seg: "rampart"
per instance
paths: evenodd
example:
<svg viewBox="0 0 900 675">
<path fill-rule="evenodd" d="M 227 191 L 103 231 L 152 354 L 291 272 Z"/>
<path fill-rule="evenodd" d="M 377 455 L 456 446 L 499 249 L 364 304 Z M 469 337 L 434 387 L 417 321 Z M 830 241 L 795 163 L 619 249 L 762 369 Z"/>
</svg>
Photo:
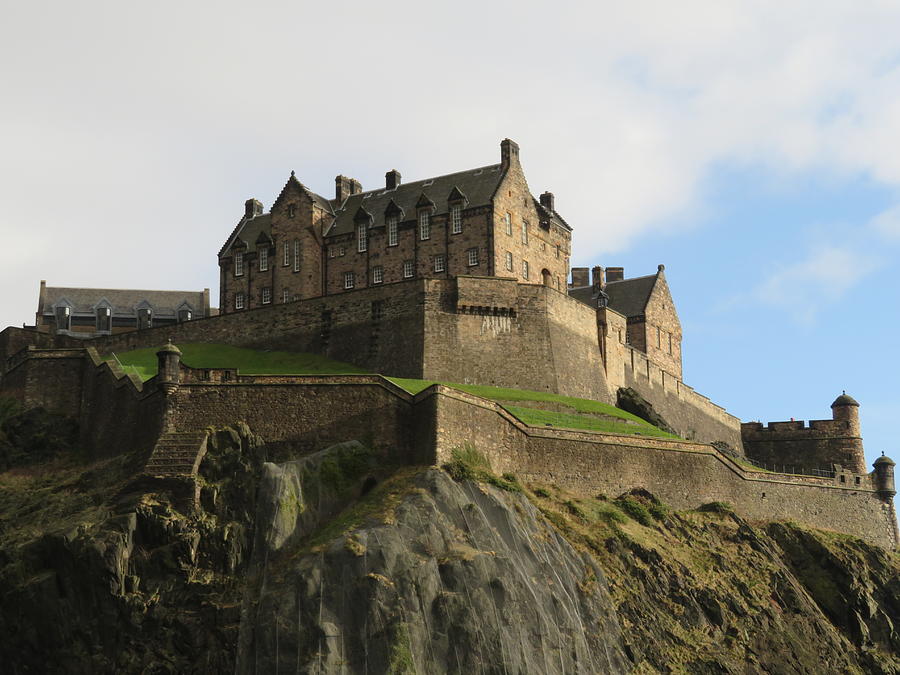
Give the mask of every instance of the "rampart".
<svg viewBox="0 0 900 675">
<path fill-rule="evenodd" d="M 857 472 L 865 466 L 861 439 L 851 423 L 846 420 L 811 420 L 807 425 L 803 420 L 771 422 L 766 425 L 758 422 L 743 423 L 741 427 L 744 445 L 748 456 L 768 464 L 782 464 L 814 468 L 830 469 L 834 465 L 845 467 Z"/>
<path fill-rule="evenodd" d="M 887 548 L 897 547 L 896 514 L 883 475 L 841 473 L 830 479 L 758 471 L 738 463 L 711 446 L 694 442 L 525 425 L 496 403 L 438 384 L 414 396 L 378 375 L 315 376 L 241 376 L 235 370 L 175 367 L 176 380 L 160 375 L 141 385 L 101 360 L 94 351 L 42 350 L 28 349 L 16 356 L 0 384 L 1 393 L 18 395 L 30 405 L 43 405 L 77 417 L 88 445 L 97 453 L 110 454 L 136 449 L 149 451 L 162 432 L 193 432 L 242 420 L 262 436 L 276 452 L 281 448 L 293 453 L 308 453 L 342 440 L 359 439 L 397 462 L 441 464 L 452 458 L 453 449 L 473 445 L 488 457 L 495 471 L 514 473 L 524 481 L 559 485 L 585 497 L 603 493 L 613 497 L 635 487 L 646 488 L 675 508 L 694 508 L 709 501 L 726 501 L 747 518 L 793 520 L 808 525 L 857 535 Z M 54 390 L 58 383 L 73 390 L 63 396 Z M 74 395 L 80 377 L 80 395 Z"/>
</svg>

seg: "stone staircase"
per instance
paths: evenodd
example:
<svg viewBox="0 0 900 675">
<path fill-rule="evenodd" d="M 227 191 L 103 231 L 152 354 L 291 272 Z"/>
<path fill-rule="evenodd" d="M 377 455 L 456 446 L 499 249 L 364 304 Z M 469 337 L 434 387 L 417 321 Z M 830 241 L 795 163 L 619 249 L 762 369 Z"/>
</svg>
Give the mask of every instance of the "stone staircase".
<svg viewBox="0 0 900 675">
<path fill-rule="evenodd" d="M 143 475 L 165 477 L 194 477 L 206 450 L 207 432 L 167 432 L 160 436 L 144 469 Z"/>
</svg>

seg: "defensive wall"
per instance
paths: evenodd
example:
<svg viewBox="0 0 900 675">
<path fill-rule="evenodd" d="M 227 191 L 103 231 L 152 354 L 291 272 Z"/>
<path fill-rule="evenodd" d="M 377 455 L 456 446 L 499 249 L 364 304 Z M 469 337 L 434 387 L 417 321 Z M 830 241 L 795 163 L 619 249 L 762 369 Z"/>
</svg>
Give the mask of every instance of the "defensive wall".
<svg viewBox="0 0 900 675">
<path fill-rule="evenodd" d="M 524 425 L 499 404 L 438 384 L 414 396 L 378 375 L 310 376 L 242 376 L 230 369 L 160 368 L 160 374 L 142 385 L 101 361 L 93 350 L 84 350 L 80 359 L 69 350 L 30 350 L 17 354 L 0 384 L 0 393 L 17 395 L 32 405 L 39 404 L 77 416 L 94 453 L 113 454 L 133 449 L 148 450 L 163 432 L 190 432 L 244 421 L 265 439 L 274 452 L 307 453 L 344 440 L 359 439 L 397 462 L 444 464 L 456 448 L 473 445 L 487 456 L 496 473 L 512 472 L 524 481 L 558 485 L 585 496 L 616 496 L 632 488 L 645 488 L 676 509 L 695 508 L 709 501 L 728 501 L 740 515 L 753 519 L 790 519 L 807 525 L 856 535 L 890 549 L 898 546 L 891 466 L 879 465 L 872 474 L 859 474 L 843 470 L 830 479 L 759 471 L 735 461 L 712 446 L 695 442 Z M 73 386 L 81 379 L 79 410 L 71 410 L 77 398 L 41 384 L 46 379 Z"/>
</svg>

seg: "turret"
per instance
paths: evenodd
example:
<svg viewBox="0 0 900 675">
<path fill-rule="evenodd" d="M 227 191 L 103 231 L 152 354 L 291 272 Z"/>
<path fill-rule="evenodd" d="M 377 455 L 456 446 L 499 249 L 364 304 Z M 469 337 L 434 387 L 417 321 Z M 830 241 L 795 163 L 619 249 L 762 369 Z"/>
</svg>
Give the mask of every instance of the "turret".
<svg viewBox="0 0 900 675">
<path fill-rule="evenodd" d="M 894 470 L 895 462 L 883 454 L 874 462 L 874 485 L 877 492 L 886 500 L 892 499 L 896 494 L 894 475 Z"/>
<path fill-rule="evenodd" d="M 847 429 L 853 436 L 860 436 L 859 414 L 858 416 L 859 403 L 844 391 L 831 405 L 832 412 L 834 420 L 847 422 Z"/>
<path fill-rule="evenodd" d="M 862 474 L 867 472 L 859 418 L 859 403 L 844 391 L 831 405 L 833 420 L 838 423 L 841 428 L 837 430 L 841 443 L 841 451 L 846 453 L 845 460 L 836 462 L 843 464 L 856 473 Z"/>
<path fill-rule="evenodd" d="M 178 388 L 180 381 L 180 365 L 181 351 L 170 341 L 157 352 L 158 365 L 157 380 L 158 385 L 163 388 L 166 394 L 172 394 Z"/>
</svg>

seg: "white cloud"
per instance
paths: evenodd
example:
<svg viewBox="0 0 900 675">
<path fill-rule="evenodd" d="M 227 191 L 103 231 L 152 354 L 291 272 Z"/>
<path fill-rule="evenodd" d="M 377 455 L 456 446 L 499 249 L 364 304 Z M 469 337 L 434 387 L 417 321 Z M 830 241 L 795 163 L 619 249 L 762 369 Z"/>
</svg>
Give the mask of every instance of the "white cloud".
<svg viewBox="0 0 900 675">
<path fill-rule="evenodd" d="M 882 212 L 872 219 L 870 225 L 876 232 L 884 237 L 888 240 L 900 240 L 900 205 L 895 205 Z"/>
</svg>

